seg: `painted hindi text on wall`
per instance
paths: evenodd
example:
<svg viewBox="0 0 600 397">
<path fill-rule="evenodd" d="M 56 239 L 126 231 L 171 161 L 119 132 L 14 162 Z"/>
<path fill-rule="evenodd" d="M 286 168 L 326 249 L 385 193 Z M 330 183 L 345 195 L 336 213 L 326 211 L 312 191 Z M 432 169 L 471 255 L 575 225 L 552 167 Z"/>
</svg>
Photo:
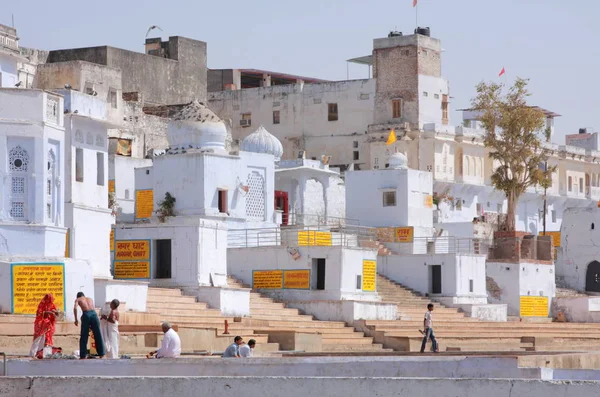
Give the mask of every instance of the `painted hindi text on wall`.
<svg viewBox="0 0 600 397">
<path fill-rule="evenodd" d="M 39 303 L 46 294 L 51 293 L 54 295 L 56 307 L 63 311 L 65 310 L 65 275 L 63 263 L 15 263 L 11 265 L 12 312 L 16 314 L 35 314 Z"/>
</svg>

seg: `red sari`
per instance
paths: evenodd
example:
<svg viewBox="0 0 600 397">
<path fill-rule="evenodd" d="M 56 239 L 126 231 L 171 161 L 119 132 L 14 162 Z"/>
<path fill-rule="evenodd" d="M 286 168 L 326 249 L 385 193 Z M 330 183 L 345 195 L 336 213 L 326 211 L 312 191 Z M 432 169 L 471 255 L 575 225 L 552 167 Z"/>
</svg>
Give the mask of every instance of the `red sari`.
<svg viewBox="0 0 600 397">
<path fill-rule="evenodd" d="M 56 318 L 54 314 L 45 312 L 57 310 L 54 302 L 54 298 L 52 294 L 46 294 L 40 303 L 39 303 L 34 324 L 34 340 L 43 335 L 45 335 L 45 341 L 44 346 L 53 346 L 53 337 L 55 330 Z"/>
</svg>

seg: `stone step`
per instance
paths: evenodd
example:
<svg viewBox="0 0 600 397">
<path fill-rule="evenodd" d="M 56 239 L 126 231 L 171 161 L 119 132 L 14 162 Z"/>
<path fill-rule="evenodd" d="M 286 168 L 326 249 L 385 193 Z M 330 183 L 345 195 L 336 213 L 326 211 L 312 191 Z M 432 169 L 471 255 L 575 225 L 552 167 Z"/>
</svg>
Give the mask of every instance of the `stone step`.
<svg viewBox="0 0 600 397">
<path fill-rule="evenodd" d="M 295 328 L 304 328 L 308 329 L 313 328 L 324 328 L 341 329 L 346 328 L 346 325 L 343 323 L 319 321 L 301 322 L 297 321 L 287 321 L 287 319 L 282 319 L 280 320 L 269 320 L 268 323 L 270 327 L 275 328 Z"/>
<path fill-rule="evenodd" d="M 188 302 L 183 303 L 171 302 L 152 302 L 147 303 L 147 309 L 170 309 L 168 310 L 175 309 L 208 309 L 208 304 L 203 302 L 193 302 Z"/>
<path fill-rule="evenodd" d="M 300 315 L 299 310 L 291 308 L 278 308 L 274 309 L 264 308 L 251 308 L 250 313 L 252 317 L 256 317 L 264 315 L 292 316 L 296 316 Z"/>
<path fill-rule="evenodd" d="M 163 288 L 149 287 L 147 295 L 150 296 L 182 296 L 182 292 L 180 289 L 170 288 Z"/>
<path fill-rule="evenodd" d="M 191 322 L 207 324 L 224 324 L 224 320 L 228 320 L 229 324 L 232 324 L 234 321 L 232 317 L 204 316 L 193 316 L 171 315 L 161 315 L 161 319 L 177 324 L 182 323 L 189 323 Z"/>
<path fill-rule="evenodd" d="M 250 305 L 250 309 L 260 309 L 281 308 L 285 308 L 285 304 L 283 303 L 272 302 L 258 303 L 252 302 Z"/>
<path fill-rule="evenodd" d="M 300 315 L 296 313 L 295 315 L 284 316 L 277 314 L 266 314 L 254 315 L 248 316 L 253 319 L 268 320 L 282 320 L 293 322 L 305 322 L 314 321 L 313 316 L 309 315 Z"/>
<path fill-rule="evenodd" d="M 340 343 L 323 345 L 323 351 L 326 352 L 374 352 L 393 351 L 390 349 L 384 349 L 383 345 L 379 344 L 357 345 L 345 345 L 342 340 Z"/>
<path fill-rule="evenodd" d="M 151 313 L 156 313 L 162 316 L 170 316 L 175 315 L 179 316 L 200 317 L 217 317 L 221 316 L 220 310 L 216 309 L 178 309 L 156 308 L 150 308 L 149 311 Z"/>
<path fill-rule="evenodd" d="M 196 303 L 196 298 L 191 296 L 153 296 L 149 295 L 147 298 L 147 305 L 151 305 L 153 303 Z"/>
<path fill-rule="evenodd" d="M 328 335 L 322 335 L 322 344 L 325 345 L 335 344 L 356 345 L 369 345 L 373 344 L 373 338 L 371 337 L 354 338 L 350 338 L 346 340 L 341 340 L 337 338 L 333 338 Z"/>
</svg>

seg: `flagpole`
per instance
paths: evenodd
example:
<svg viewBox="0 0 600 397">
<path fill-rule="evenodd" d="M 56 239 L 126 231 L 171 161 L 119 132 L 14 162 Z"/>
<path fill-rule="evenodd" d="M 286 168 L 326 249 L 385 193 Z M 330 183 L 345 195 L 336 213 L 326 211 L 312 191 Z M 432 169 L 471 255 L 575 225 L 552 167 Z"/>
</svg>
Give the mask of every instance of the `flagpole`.
<svg viewBox="0 0 600 397">
<path fill-rule="evenodd" d="M 418 12 L 419 4 L 417 3 L 415 7 L 415 13 L 416 17 L 415 18 L 415 26 L 416 24 L 415 28 L 418 28 Z"/>
</svg>

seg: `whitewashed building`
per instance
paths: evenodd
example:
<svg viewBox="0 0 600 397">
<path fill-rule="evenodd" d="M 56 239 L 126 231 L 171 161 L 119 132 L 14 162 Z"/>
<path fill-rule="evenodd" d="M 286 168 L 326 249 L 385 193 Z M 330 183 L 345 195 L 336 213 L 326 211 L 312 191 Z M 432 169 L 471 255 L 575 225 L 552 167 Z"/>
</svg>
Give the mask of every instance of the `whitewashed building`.
<svg viewBox="0 0 600 397">
<path fill-rule="evenodd" d="M 65 167 L 66 159 L 69 155 L 66 143 L 63 111 L 64 101 L 62 95 L 41 90 L 19 89 L 0 89 L 0 117 L 3 127 L 0 136 L 0 156 L 2 160 L 3 190 L 0 213 L 0 233 L 3 237 L 0 246 L 0 306 L 3 313 L 33 313 L 43 295 L 49 292 L 55 293 L 58 308 L 65 310 L 67 301 L 74 299 L 77 291 L 83 290 L 92 296 L 94 291 L 92 269 L 88 261 L 68 259 L 67 236 L 65 205 L 66 187 L 69 183 Z M 66 312 L 67 318 L 72 319 L 71 313 Z"/>
</svg>

